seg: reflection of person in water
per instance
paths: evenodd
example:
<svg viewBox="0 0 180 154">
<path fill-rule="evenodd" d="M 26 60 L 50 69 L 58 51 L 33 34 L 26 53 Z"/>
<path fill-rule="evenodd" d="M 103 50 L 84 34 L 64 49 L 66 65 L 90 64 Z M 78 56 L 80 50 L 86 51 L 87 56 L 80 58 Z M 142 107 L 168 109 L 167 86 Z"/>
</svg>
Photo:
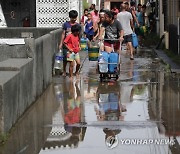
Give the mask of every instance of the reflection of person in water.
<svg viewBox="0 0 180 154">
<path fill-rule="evenodd" d="M 83 141 L 85 136 L 86 131 L 86 127 L 78 127 L 65 125 L 64 127 L 67 132 L 71 133 L 71 135 L 69 139 L 68 138 L 67 142 L 72 142 L 76 148 L 78 145 L 79 141 Z"/>
<path fill-rule="evenodd" d="M 68 88 L 65 86 L 67 86 L 65 81 L 64 85 L 65 84 L 64 90 L 66 91 L 64 91 L 65 95 L 64 100 L 64 118 L 65 124 L 70 124 L 79 123 L 81 120 L 81 103 L 80 98 L 81 96 L 80 91 L 78 87 L 78 83 L 76 81 L 75 86 L 71 80 L 68 84 L 69 84 Z"/>
<path fill-rule="evenodd" d="M 96 114 L 99 121 L 116 121 L 121 120 L 123 119 L 122 112 L 126 111 L 126 108 L 121 104 L 120 99 L 120 87 L 118 83 L 119 82 L 114 82 L 116 83 L 100 83 L 97 90 L 97 104 L 95 107 Z"/>
<path fill-rule="evenodd" d="M 99 85 L 97 91 L 97 104 L 95 107 L 96 114 L 99 121 L 116 121 L 123 120 L 124 118 L 122 114 L 122 112 L 125 112 L 126 110 L 125 106 L 122 105 L 120 101 L 120 84 L 119 86 L 118 82 L 110 82 L 108 83 L 99 83 Z M 103 131 L 105 134 L 105 143 L 108 149 L 110 149 L 115 148 L 118 144 L 118 140 L 117 133 L 118 135 L 121 131 L 120 129 L 116 129 L 104 128 Z"/>
<path fill-rule="evenodd" d="M 122 83 L 121 86 L 120 91 L 121 89 L 121 98 L 120 98 L 122 103 L 125 104 L 129 103 L 133 101 L 134 89 L 134 85 L 131 83 Z M 129 67 L 129 69 L 127 75 L 127 79 L 131 79 L 133 81 L 137 80 L 135 76 L 134 78 L 134 61 L 129 61 L 131 62 L 126 63 L 127 67 Z"/>
<path fill-rule="evenodd" d="M 80 90 L 78 86 L 78 81 L 74 83 L 73 81 L 68 81 L 68 83 L 65 79 L 63 82 L 63 87 L 64 105 L 64 127 L 65 131 L 69 133 L 69 136 L 63 141 L 64 143 L 69 145 L 73 144 L 74 147 L 77 147 L 80 141 L 83 141 L 85 136 L 86 128 L 87 127 L 80 127 L 71 125 L 73 124 L 77 124 L 82 122 L 81 119 L 81 95 Z"/>
</svg>

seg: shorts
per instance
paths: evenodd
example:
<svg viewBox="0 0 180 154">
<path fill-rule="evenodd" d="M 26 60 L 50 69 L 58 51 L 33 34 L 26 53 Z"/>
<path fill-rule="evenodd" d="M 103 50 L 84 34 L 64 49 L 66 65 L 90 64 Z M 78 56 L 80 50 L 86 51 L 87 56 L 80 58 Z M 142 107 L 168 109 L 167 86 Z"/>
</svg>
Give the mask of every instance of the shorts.
<svg viewBox="0 0 180 154">
<path fill-rule="evenodd" d="M 81 59 L 80 58 L 79 53 L 76 53 L 68 51 L 67 54 L 67 61 L 72 61 Z"/>
<path fill-rule="evenodd" d="M 67 61 L 67 54 L 68 50 L 64 44 L 63 46 L 63 50 L 62 48 L 63 52 L 63 57 L 64 55 L 63 61 Z"/>
<path fill-rule="evenodd" d="M 120 46 L 120 42 L 110 43 L 106 41 L 104 41 L 104 46 L 112 47 L 113 44 L 114 50 L 118 51 L 116 50 L 119 50 Z"/>
<path fill-rule="evenodd" d="M 88 41 L 92 41 L 94 36 L 95 35 L 92 35 L 86 34 L 86 37 L 90 40 Z"/>
<path fill-rule="evenodd" d="M 123 43 L 133 42 L 132 41 L 132 34 L 124 36 L 124 39 Z"/>
</svg>

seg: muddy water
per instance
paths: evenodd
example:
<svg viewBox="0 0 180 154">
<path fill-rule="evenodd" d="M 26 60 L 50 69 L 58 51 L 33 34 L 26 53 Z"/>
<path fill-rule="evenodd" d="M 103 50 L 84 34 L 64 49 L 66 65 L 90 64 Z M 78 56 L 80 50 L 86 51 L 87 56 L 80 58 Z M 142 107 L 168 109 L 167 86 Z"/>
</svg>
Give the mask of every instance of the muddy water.
<svg viewBox="0 0 180 154">
<path fill-rule="evenodd" d="M 3 154 L 11 154 L 15 153 L 22 154 L 52 154 L 61 153 L 65 154 L 74 153 L 95 153 L 118 153 L 128 154 L 132 153 L 155 154 L 164 154 L 169 153 L 176 154 L 180 153 L 180 89 L 180 76 L 166 73 L 163 65 L 159 61 L 148 49 L 146 52 L 140 52 L 134 61 L 130 61 L 128 55 L 124 54 L 122 58 L 120 78 L 116 82 L 112 81 L 100 82 L 99 77 L 96 71 L 96 63 L 86 60 L 81 71 L 80 80 L 74 79 L 73 81 L 69 81 L 68 77 L 64 78 L 60 77 L 55 77 L 54 82 L 45 92 L 42 96 L 26 113 L 13 129 L 9 137 L 4 146 L 1 146 L 0 151 Z"/>
</svg>

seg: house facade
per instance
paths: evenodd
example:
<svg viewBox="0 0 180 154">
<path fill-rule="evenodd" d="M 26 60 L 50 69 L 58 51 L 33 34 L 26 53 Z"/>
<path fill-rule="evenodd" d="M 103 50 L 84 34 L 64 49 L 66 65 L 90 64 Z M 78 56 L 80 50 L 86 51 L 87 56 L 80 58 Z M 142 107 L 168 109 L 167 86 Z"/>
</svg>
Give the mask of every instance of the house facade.
<svg viewBox="0 0 180 154">
<path fill-rule="evenodd" d="M 83 12 L 80 8 L 81 4 L 82 1 L 76 0 L 36 0 L 30 1 L 32 0 L 27 0 L 25 4 L 23 0 L 0 0 L 0 2 L 2 6 L 2 8 L 7 24 L 8 27 L 59 27 L 63 24 L 62 23 L 68 20 L 69 20 L 68 15 L 68 11 L 73 9 L 78 11 L 79 12 Z"/>
<path fill-rule="evenodd" d="M 156 0 L 158 13 L 157 20 L 157 32 L 160 36 L 161 37 L 164 33 L 165 35 L 165 47 L 176 54 L 180 54 L 180 41 L 179 37 L 180 33 L 180 1 L 174 0 Z"/>
</svg>

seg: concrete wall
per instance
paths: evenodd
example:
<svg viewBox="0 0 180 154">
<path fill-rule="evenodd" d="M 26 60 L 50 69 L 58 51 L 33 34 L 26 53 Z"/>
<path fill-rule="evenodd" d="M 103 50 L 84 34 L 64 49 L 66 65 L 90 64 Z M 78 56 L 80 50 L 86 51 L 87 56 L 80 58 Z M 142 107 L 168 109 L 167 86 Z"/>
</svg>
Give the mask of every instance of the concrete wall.
<svg viewBox="0 0 180 154">
<path fill-rule="evenodd" d="M 4 55 L 4 58 L 1 58 L 0 67 L 0 127 L 0 132 L 8 132 L 11 128 L 25 111 L 44 91 L 49 85 L 52 81 L 53 54 L 58 50 L 58 48 L 62 31 L 61 28 L 57 30 L 42 36 L 36 39 L 32 38 L 28 38 L 25 40 L 26 44 L 24 45 L 17 45 L 13 46 L 3 45 L 1 47 L 2 50 L 0 51 L 1 55 Z M 7 49 L 11 49 L 8 53 Z"/>
<path fill-rule="evenodd" d="M 32 28 L 34 27 L 28 28 L 29 27 L 25 28 L 16 27 L 12 28 L 0 28 L 0 37 L 3 38 L 20 38 L 24 36 L 25 38 L 29 37 L 33 38 L 37 38 L 50 32 L 57 29 L 58 28 L 34 28 L 36 27 Z"/>
<path fill-rule="evenodd" d="M 0 103 L 2 106 L 0 111 L 2 117 L 1 122 L 2 126 L 1 131 L 4 131 L 9 130 L 16 121 L 18 117 L 20 117 L 30 104 L 32 103 L 33 99 L 32 95 L 33 83 L 32 77 L 33 73 L 33 60 L 31 59 L 23 59 L 15 58 L 13 59 L 9 59 L 0 63 L 0 71 L 1 85 L 0 83 L 1 91 L 0 95 L 1 99 Z"/>
<path fill-rule="evenodd" d="M 31 57 L 32 59 L 33 53 L 33 47 L 34 49 L 33 45 L 34 39 L 28 38 L 26 38 L 25 41 L 25 45 L 14 45 L 16 46 L 12 45 L 14 46 L 10 45 L 0 45 L 0 62 L 8 59 L 9 58 L 26 58 Z"/>
</svg>

